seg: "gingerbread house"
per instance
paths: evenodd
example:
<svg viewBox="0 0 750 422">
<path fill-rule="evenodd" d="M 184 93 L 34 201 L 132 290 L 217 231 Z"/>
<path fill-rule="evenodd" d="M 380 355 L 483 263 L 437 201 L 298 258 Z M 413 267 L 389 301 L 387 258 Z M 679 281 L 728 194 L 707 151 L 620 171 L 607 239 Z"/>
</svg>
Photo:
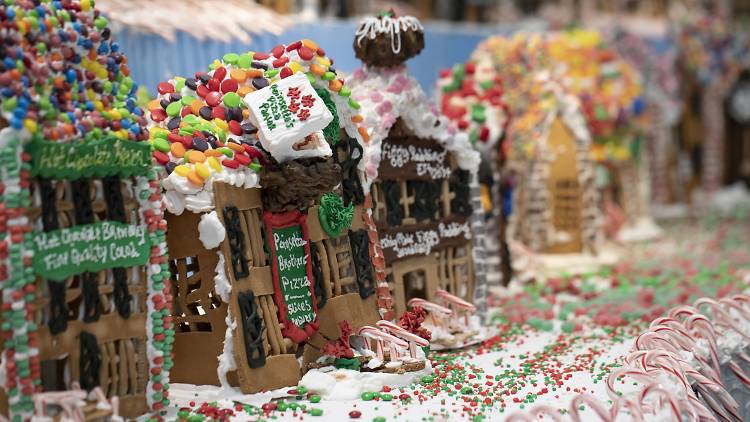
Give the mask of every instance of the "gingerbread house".
<svg viewBox="0 0 750 422">
<path fill-rule="evenodd" d="M 732 85 L 727 96 L 725 108 L 727 116 L 727 123 L 725 153 L 724 183 L 728 184 L 743 182 L 750 187 L 750 67 L 739 73 L 738 77 Z"/>
<path fill-rule="evenodd" d="M 153 165 L 143 111 L 134 104 L 136 86 L 128 76 L 127 60 L 110 37 L 106 19 L 86 1 L 59 2 L 14 2 L 3 6 L 2 20 L 5 42 L 1 48 L 5 61 L 0 76 L 3 80 L 0 176 L 4 187 L 0 215 L 0 255 L 2 261 L 3 403 L 12 421 L 66 416 L 55 411 L 79 407 L 94 389 L 99 397 L 79 410 L 88 418 L 112 418 L 119 413 L 130 418 L 166 407 L 173 335 L 168 309 L 170 297 L 160 188 Z M 29 25 L 23 16 L 35 20 L 42 15 L 47 26 Z"/>
<path fill-rule="evenodd" d="M 416 80 L 409 74 L 404 62 L 420 52 L 423 46 L 422 26 L 416 18 L 385 13 L 377 17 L 368 17 L 360 22 L 354 44 L 355 53 L 365 64 L 346 81 L 352 87 L 370 133 L 363 162 L 365 191 L 372 194 L 374 218 L 387 266 L 387 275 L 397 315 L 403 313 L 409 300 L 413 298 L 435 300 L 438 289 L 443 289 L 466 300 L 474 302 L 482 313 L 486 288 L 484 277 L 483 212 L 481 207 L 477 177 L 480 156 L 472 147 L 466 134 L 461 132 L 431 104 Z"/>
<path fill-rule="evenodd" d="M 485 214 L 484 222 L 487 234 L 485 243 L 487 283 L 508 285 L 512 274 L 509 250 L 505 234 L 507 222 L 507 207 L 503 204 L 509 189 L 508 181 L 503 176 L 502 171 L 507 155 L 506 133 L 510 120 L 510 109 L 503 99 L 503 81 L 490 60 L 486 55 L 441 71 L 437 85 L 436 94 L 443 114 L 454 122 L 460 130 L 467 133 L 474 148 L 482 154 L 479 176 L 483 210 Z"/>
<path fill-rule="evenodd" d="M 150 104 L 151 140 L 163 172 L 170 252 L 169 263 L 174 294 L 175 354 L 174 380 L 185 383 L 235 385 L 247 393 L 297 384 L 307 363 L 317 360 L 324 345 L 340 338 L 340 322 L 347 321 L 354 329 L 377 322 L 376 283 L 379 272 L 384 279 L 377 234 L 370 222 L 358 170 L 367 136 L 350 89 L 337 75 L 331 61 L 315 43 L 308 39 L 274 47 L 270 53 L 254 52 L 227 55 L 211 64 L 209 71 L 158 84 L 159 97 Z"/>
<path fill-rule="evenodd" d="M 590 156 L 591 140 L 578 99 L 553 80 L 547 73 L 541 72 L 530 78 L 524 91 L 517 92 L 511 101 L 514 107 L 513 118 L 509 131 L 511 146 L 509 165 L 517 180 L 514 190 L 513 204 L 514 210 L 510 217 L 508 237 L 520 242 L 536 253 L 596 253 L 599 234 L 598 193 L 595 184 L 595 169 Z"/>
</svg>

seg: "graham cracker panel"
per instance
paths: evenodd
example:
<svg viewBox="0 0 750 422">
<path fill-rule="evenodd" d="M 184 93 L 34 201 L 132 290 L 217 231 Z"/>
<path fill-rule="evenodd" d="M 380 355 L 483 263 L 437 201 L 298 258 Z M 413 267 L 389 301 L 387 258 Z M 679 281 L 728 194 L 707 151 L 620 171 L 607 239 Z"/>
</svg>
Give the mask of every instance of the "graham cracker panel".
<svg viewBox="0 0 750 422">
<path fill-rule="evenodd" d="M 549 174 L 548 185 L 552 198 L 552 221 L 555 233 L 565 233 L 565 241 L 557 237 L 552 242 L 547 251 L 549 253 L 574 253 L 581 252 L 583 248 L 582 234 L 582 190 L 578 180 L 578 172 L 575 137 L 558 116 L 552 123 L 547 142 L 554 158 L 549 165 Z"/>
<path fill-rule="evenodd" d="M 214 332 L 197 332 L 184 335 L 176 335 L 173 346 L 174 356 L 174 365 L 170 373 L 170 382 L 177 383 L 188 383 L 200 385 L 218 385 L 219 381 L 217 376 L 218 356 L 222 352 L 226 325 L 222 328 L 216 325 Z"/>
</svg>

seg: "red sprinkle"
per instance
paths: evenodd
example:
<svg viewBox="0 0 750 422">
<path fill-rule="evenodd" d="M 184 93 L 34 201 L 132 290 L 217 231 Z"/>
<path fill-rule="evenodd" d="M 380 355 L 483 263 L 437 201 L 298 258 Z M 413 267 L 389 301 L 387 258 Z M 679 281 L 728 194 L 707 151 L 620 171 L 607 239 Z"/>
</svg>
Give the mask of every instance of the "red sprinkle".
<svg viewBox="0 0 750 422">
<path fill-rule="evenodd" d="M 348 413 L 349 417 L 353 419 L 358 419 L 360 418 L 362 414 L 361 411 L 355 410 L 353 410 Z"/>
</svg>

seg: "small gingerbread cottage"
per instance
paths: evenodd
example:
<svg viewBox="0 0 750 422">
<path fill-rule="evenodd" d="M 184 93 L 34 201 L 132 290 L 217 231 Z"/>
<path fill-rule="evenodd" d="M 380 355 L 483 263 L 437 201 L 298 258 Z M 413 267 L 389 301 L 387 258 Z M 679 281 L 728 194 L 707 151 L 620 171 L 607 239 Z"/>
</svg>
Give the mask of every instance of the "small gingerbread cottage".
<svg viewBox="0 0 750 422">
<path fill-rule="evenodd" d="M 5 59 L 0 76 L 3 86 L 0 144 L 0 177 L 4 186 L 0 211 L 0 284 L 2 288 L 2 413 L 15 421 L 74 417 L 70 412 L 79 412 L 87 418 L 136 417 L 169 405 L 168 388 L 173 334 L 168 309 L 170 298 L 161 193 L 153 163 L 143 111 L 135 103 L 136 86 L 130 77 L 126 59 L 110 36 L 107 20 L 86 1 L 58 2 L 13 2 L 3 6 L 4 42 L 0 52 Z M 43 15 L 46 27 L 27 23 Z M 89 400 L 92 390 L 98 398 Z"/>
<path fill-rule="evenodd" d="M 509 222 L 509 238 L 519 241 L 536 253 L 596 253 L 599 234 L 598 219 L 598 194 L 595 184 L 594 165 L 590 156 L 591 139 L 577 98 L 566 91 L 547 74 L 542 72 L 530 77 L 524 91 L 516 92 L 511 101 L 514 108 L 510 132 L 511 151 L 508 165 L 516 177 L 517 183 L 514 190 L 513 205 L 514 209 Z"/>
<path fill-rule="evenodd" d="M 507 157 L 507 129 L 510 122 L 510 109 L 503 99 L 504 92 L 502 78 L 495 69 L 490 58 L 484 55 L 440 72 L 436 92 L 442 113 L 457 125 L 458 129 L 468 134 L 471 143 L 482 155 L 479 177 L 483 210 L 485 214 L 484 223 L 487 234 L 485 238 L 486 268 L 487 283 L 508 285 L 512 274 L 510 255 L 505 233 L 507 222 L 506 206 L 503 202 L 507 197 L 508 183 L 502 175 L 503 166 Z"/>
<path fill-rule="evenodd" d="M 422 27 L 417 18 L 386 13 L 376 17 L 367 17 L 360 22 L 354 44 L 356 54 L 365 64 L 347 80 L 360 106 L 365 124 L 370 130 L 364 159 L 360 164 L 364 171 L 364 190 L 372 194 L 374 218 L 387 267 L 387 275 L 397 316 L 403 313 L 410 298 L 420 298 L 434 301 L 439 288 L 475 304 L 482 312 L 486 290 L 484 275 L 484 215 L 481 205 L 477 180 L 479 154 L 472 148 L 467 135 L 457 130 L 430 102 L 416 80 L 409 74 L 404 62 L 420 52 L 424 44 Z"/>
<path fill-rule="evenodd" d="M 168 228 L 167 242 L 172 248 L 168 261 L 173 285 L 175 335 L 173 380 L 184 383 L 237 385 L 245 394 L 297 384 L 307 363 L 315 361 L 325 346 L 340 337 L 340 322 L 347 321 L 353 329 L 377 322 L 376 277 L 384 278 L 377 234 L 370 222 L 358 170 L 367 136 L 350 89 L 337 75 L 330 58 L 312 41 L 307 39 L 276 47 L 269 53 L 227 54 L 213 63 L 208 71 L 158 84 L 159 97 L 150 104 L 151 140 L 157 161 L 162 165 Z"/>
<path fill-rule="evenodd" d="M 750 187 L 750 66 L 739 73 L 728 94 L 725 108 L 727 116 L 727 123 L 725 153 L 726 160 L 725 167 L 724 183 L 728 184 L 743 182 Z"/>
</svg>

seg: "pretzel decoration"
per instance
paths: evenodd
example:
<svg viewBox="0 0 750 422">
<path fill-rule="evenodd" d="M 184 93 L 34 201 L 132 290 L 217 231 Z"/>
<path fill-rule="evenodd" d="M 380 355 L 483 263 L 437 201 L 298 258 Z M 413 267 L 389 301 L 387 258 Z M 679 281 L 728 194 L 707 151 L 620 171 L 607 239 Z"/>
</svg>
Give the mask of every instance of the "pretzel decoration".
<svg viewBox="0 0 750 422">
<path fill-rule="evenodd" d="M 429 341 L 421 337 L 406 330 L 402 327 L 386 320 L 380 320 L 375 324 L 380 328 L 393 335 L 407 341 L 411 359 L 416 359 L 416 346 L 425 347 L 430 345 Z"/>
</svg>

